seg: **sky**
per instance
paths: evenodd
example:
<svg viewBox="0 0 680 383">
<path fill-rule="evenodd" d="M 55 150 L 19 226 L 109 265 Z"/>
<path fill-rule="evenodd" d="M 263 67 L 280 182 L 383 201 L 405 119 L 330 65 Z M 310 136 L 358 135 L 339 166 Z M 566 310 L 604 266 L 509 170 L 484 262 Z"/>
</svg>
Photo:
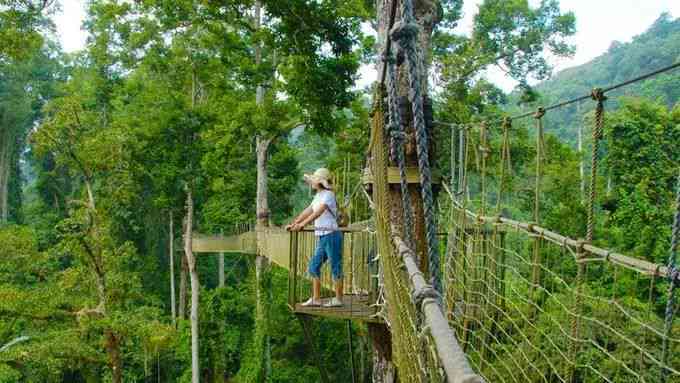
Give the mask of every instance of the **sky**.
<svg viewBox="0 0 680 383">
<path fill-rule="evenodd" d="M 627 42 L 647 29 L 659 16 L 662 12 L 669 12 L 676 18 L 680 17 L 680 0 L 561 0 L 560 5 L 563 12 L 572 11 L 576 16 L 576 35 L 570 40 L 577 48 L 575 55 L 571 58 L 551 59 L 551 64 L 555 67 L 556 71 L 585 63 L 606 52 L 614 41 Z M 62 46 L 68 53 L 84 48 L 87 34 L 80 28 L 85 15 L 84 7 L 87 0 L 61 0 L 62 11 L 54 17 Z M 473 18 L 482 0 L 466 0 L 464 4 L 464 17 L 457 30 L 461 33 L 470 33 Z M 517 84 L 499 70 L 491 70 L 486 73 L 486 77 L 506 91 L 510 90 Z M 358 87 L 363 87 L 375 81 L 376 73 L 373 67 L 363 66 L 360 71 L 360 77 L 357 83 Z M 529 0 L 534 6 L 541 0 Z"/>
</svg>

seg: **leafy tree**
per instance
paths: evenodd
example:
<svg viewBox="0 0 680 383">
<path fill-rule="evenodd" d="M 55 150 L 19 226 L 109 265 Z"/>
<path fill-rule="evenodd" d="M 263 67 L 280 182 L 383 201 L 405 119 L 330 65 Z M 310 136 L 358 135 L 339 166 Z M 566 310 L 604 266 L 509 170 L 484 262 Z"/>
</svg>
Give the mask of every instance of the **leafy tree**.
<svg viewBox="0 0 680 383">
<path fill-rule="evenodd" d="M 672 210 L 668 208 L 672 203 L 680 165 L 680 106 L 676 106 L 672 111 L 668 111 L 665 106 L 642 99 L 623 99 L 620 110 L 610 116 L 605 135 L 607 140 L 605 161 L 612 181 L 612 195 L 605 205 L 609 210 L 611 215 L 608 223 L 612 235 L 610 243 L 634 254 L 642 255 L 652 262 L 665 263 L 668 255 Z"/>
<path fill-rule="evenodd" d="M 50 13 L 55 7 L 55 0 L 2 0 L 0 3 L 0 60 L 27 58 L 31 56 L 33 52 L 39 50 L 43 44 L 43 33 L 52 29 L 51 21 L 45 17 L 45 13 Z"/>
</svg>

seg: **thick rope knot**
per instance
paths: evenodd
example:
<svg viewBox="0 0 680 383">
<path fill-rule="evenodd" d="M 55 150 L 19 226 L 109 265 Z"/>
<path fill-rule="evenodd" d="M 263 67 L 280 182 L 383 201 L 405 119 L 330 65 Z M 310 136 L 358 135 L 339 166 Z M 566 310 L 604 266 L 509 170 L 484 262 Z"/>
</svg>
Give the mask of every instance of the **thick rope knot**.
<svg viewBox="0 0 680 383">
<path fill-rule="evenodd" d="M 419 26 L 415 23 L 412 22 L 408 23 L 401 21 L 397 21 L 394 25 L 390 32 L 390 37 L 402 47 L 406 47 L 413 43 L 419 32 Z"/>
<path fill-rule="evenodd" d="M 604 92 L 602 88 L 596 88 L 591 91 L 591 98 L 599 103 L 602 103 L 607 100 L 607 97 Z"/>
<path fill-rule="evenodd" d="M 412 299 L 416 307 L 420 310 L 425 299 L 430 298 L 438 301 L 441 299 L 441 295 L 431 286 L 427 286 L 418 290 L 417 290 L 412 293 Z"/>
<path fill-rule="evenodd" d="M 582 239 L 579 239 L 575 247 L 576 253 L 576 258 L 579 259 L 583 257 L 585 253 L 585 251 L 584 247 L 587 242 L 588 244 L 588 242 Z"/>
<path fill-rule="evenodd" d="M 539 119 L 543 118 L 546 112 L 544 108 L 543 107 L 539 107 L 535 113 L 534 116 L 534 118 Z"/>
<path fill-rule="evenodd" d="M 512 127 L 512 120 L 511 118 L 506 116 L 503 120 L 502 127 L 505 130 L 510 130 Z"/>
</svg>

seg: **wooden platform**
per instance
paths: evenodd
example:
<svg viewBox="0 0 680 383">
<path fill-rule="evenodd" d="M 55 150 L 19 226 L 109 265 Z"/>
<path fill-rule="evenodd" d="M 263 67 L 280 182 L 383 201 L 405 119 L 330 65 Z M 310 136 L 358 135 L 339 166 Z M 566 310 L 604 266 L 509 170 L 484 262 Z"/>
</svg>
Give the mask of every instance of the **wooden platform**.
<svg viewBox="0 0 680 383">
<path fill-rule="evenodd" d="M 292 309 L 295 313 L 302 314 L 340 319 L 348 319 L 379 323 L 383 320 L 374 316 L 376 311 L 375 307 L 370 307 L 369 295 L 362 295 L 346 294 L 343 298 L 343 306 L 330 308 L 322 307 L 303 307 L 299 302 Z M 321 302 L 325 303 L 332 298 L 323 298 Z"/>
</svg>

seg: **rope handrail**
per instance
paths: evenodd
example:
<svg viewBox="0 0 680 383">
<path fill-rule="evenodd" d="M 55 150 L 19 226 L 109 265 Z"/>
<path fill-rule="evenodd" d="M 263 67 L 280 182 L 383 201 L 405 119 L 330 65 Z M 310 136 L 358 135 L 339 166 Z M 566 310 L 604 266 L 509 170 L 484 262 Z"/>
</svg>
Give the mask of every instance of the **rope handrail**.
<svg viewBox="0 0 680 383">
<path fill-rule="evenodd" d="M 483 381 L 471 368 L 464 353 L 457 340 L 454 332 L 448 323 L 438 299 L 439 294 L 426 281 L 415 261 L 415 254 L 394 230 L 391 237 L 397 253 L 402 259 L 412 285 L 414 297 L 420 301 L 419 307 L 425 317 L 425 321 L 430 330 L 439 355 L 440 360 L 450 382 L 470 383 Z"/>
<path fill-rule="evenodd" d="M 586 100 L 593 99 L 593 94 L 592 91 L 585 95 L 566 100 L 544 107 L 540 107 L 518 115 L 501 118 L 488 121 L 487 123 L 492 125 L 499 124 L 506 118 L 511 121 L 515 121 L 534 116 L 541 109 L 546 112 L 574 104 Z M 680 68 L 680 61 L 673 64 L 645 74 L 601 89 L 602 95 L 621 88 L 656 76 L 676 69 Z M 442 121 L 433 121 L 437 124 L 447 126 L 452 126 L 464 129 L 469 129 L 471 124 L 466 124 L 450 123 Z"/>
<path fill-rule="evenodd" d="M 500 216 L 487 216 L 479 215 L 469 209 L 465 209 L 465 214 L 474 221 L 496 225 L 503 224 L 518 229 L 522 230 L 529 234 L 541 236 L 552 241 L 557 244 L 581 249 L 590 254 L 601 259 L 647 275 L 653 275 L 668 278 L 672 276 L 672 271 L 667 265 L 650 262 L 639 258 L 629 256 L 608 250 L 591 244 L 584 241 L 573 239 L 532 223 L 524 222 Z M 464 209 L 452 196 L 449 190 L 445 187 L 448 195 L 453 204 L 459 209 Z M 675 280 L 680 283 L 680 275 L 675 275 Z"/>
<path fill-rule="evenodd" d="M 603 95 L 614 90 L 645 80 L 663 73 L 671 71 L 680 67 L 680 61 L 673 64 L 626 81 L 609 86 L 601 89 Z M 548 111 L 560 108 L 579 102 L 593 98 L 592 92 L 585 95 L 560 102 L 543 108 L 544 111 Z M 513 121 L 522 119 L 533 116 L 537 111 L 538 109 L 529 112 L 514 116 L 508 117 Z M 493 121 L 497 123 L 501 121 Z"/>
</svg>

